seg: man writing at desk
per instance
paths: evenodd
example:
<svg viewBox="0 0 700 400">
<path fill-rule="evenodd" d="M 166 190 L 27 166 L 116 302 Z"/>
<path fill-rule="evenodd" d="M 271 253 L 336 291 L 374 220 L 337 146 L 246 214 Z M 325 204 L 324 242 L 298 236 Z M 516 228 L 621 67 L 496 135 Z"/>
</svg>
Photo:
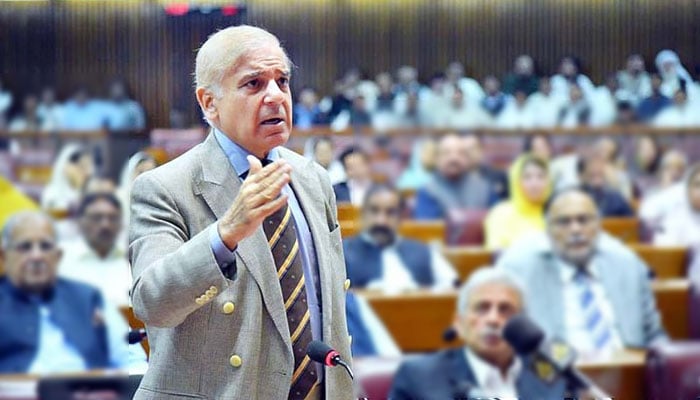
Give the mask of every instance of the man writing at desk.
<svg viewBox="0 0 700 400">
<path fill-rule="evenodd" d="M 292 124 L 292 103 L 289 83 L 291 64 L 277 38 L 263 29 L 247 26 L 225 28 L 210 37 L 197 53 L 195 73 L 197 101 L 212 130 L 205 141 L 177 159 L 139 177 L 133 185 L 130 251 L 134 281 L 132 295 L 135 314 L 146 324 L 152 351 L 150 367 L 136 395 L 137 399 L 201 398 L 218 399 L 344 399 L 352 396 L 351 381 L 343 370 L 321 368 L 304 355 L 311 339 L 322 340 L 350 360 L 349 340 L 345 317 L 343 256 L 333 191 L 322 167 L 282 147 L 289 140 Z"/>
</svg>

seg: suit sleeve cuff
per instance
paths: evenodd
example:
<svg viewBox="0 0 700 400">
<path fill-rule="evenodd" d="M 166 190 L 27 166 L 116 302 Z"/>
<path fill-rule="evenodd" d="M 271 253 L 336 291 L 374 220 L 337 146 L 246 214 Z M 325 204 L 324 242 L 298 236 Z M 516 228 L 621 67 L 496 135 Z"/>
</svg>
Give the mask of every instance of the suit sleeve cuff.
<svg viewBox="0 0 700 400">
<path fill-rule="evenodd" d="M 224 275 L 225 276 L 230 279 L 235 275 L 236 264 L 235 249 L 229 250 L 223 242 L 218 232 L 218 222 L 211 229 L 209 234 L 210 244 L 214 257 L 219 267 Z"/>
</svg>

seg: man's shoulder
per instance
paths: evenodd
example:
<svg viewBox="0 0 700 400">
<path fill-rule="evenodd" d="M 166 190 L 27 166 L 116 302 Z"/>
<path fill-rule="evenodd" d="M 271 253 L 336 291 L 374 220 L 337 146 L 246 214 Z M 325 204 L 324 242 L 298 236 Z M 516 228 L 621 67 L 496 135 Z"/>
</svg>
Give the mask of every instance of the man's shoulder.
<svg viewBox="0 0 700 400">
<path fill-rule="evenodd" d="M 625 269 L 637 265 L 643 265 L 643 263 L 637 254 L 629 247 L 617 238 L 605 232 L 601 232 L 598 244 L 598 252 L 604 259 L 613 261 L 617 270 Z"/>
<path fill-rule="evenodd" d="M 464 356 L 459 354 L 463 350 L 461 348 L 457 349 L 450 349 L 422 355 L 412 356 L 402 363 L 397 374 L 405 378 L 416 379 L 424 378 L 428 380 L 433 379 L 444 371 L 452 367 L 455 356 L 456 357 Z"/>
</svg>

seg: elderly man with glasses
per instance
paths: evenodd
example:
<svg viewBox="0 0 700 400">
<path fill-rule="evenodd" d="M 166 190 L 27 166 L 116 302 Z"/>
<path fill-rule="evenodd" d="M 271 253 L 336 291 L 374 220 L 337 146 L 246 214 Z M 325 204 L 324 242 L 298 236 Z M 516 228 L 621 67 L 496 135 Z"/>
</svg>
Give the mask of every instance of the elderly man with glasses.
<svg viewBox="0 0 700 400">
<path fill-rule="evenodd" d="M 134 365 L 126 341 L 127 326 L 116 309 L 105 305 L 99 291 L 87 285 L 57 277 L 56 272 L 62 253 L 56 244 L 56 232 L 51 219 L 44 214 L 36 212 L 25 212 L 13 215 L 3 227 L 0 253 L 7 273 L 0 280 L 0 364 L 0 373 L 45 373 L 82 371 L 87 369 L 126 368 Z"/>
<path fill-rule="evenodd" d="M 623 348 L 646 347 L 656 341 L 667 339 L 650 285 L 649 269 L 635 253 L 621 242 L 601 230 L 599 210 L 590 195 L 581 188 L 573 187 L 554 193 L 545 206 L 546 232 L 520 241 L 503 253 L 497 265 L 519 277 L 526 288 L 525 296 L 529 314 L 550 336 L 560 338 L 575 346 L 583 359 L 605 359 Z"/>
</svg>

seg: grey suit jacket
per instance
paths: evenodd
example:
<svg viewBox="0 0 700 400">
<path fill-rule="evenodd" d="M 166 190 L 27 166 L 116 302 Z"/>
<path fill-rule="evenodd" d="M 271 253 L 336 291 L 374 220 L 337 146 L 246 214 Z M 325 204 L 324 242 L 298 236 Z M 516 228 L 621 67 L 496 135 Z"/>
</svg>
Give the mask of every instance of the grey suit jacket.
<svg viewBox="0 0 700 400">
<path fill-rule="evenodd" d="M 210 230 L 231 205 L 240 189 L 241 183 L 214 136 L 210 134 L 205 141 L 175 160 L 142 175 L 135 181 L 132 192 L 130 243 L 129 249 L 133 275 L 132 300 L 135 314 L 146 324 L 151 349 L 150 364 L 135 399 L 205 398 L 210 399 L 287 399 L 293 371 L 293 355 L 284 306 L 274 263 L 262 227 L 238 244 L 236 253 L 237 275 L 233 281 L 226 279 L 219 270 L 210 246 Z M 286 149 L 280 149 L 280 154 L 293 168 L 291 185 L 307 219 L 317 253 L 321 289 L 323 340 L 350 360 L 350 348 L 345 316 L 345 270 L 334 196 L 327 176 L 320 166 Z M 352 383 L 343 370 L 325 369 L 325 398 L 342 399 L 352 397 Z"/>
<path fill-rule="evenodd" d="M 601 233 L 599 239 L 594 261 L 597 266 L 604 289 L 613 309 L 616 320 L 616 327 L 624 344 L 629 347 L 646 347 L 655 340 L 666 340 L 666 334 L 662 326 L 649 279 L 649 269 L 639 257 L 622 243 L 605 233 Z M 496 265 L 511 272 L 523 283 L 526 293 L 526 306 L 528 314 L 551 337 L 566 338 L 564 309 L 564 299 L 558 262 L 545 232 L 518 242 L 503 253 Z"/>
</svg>

